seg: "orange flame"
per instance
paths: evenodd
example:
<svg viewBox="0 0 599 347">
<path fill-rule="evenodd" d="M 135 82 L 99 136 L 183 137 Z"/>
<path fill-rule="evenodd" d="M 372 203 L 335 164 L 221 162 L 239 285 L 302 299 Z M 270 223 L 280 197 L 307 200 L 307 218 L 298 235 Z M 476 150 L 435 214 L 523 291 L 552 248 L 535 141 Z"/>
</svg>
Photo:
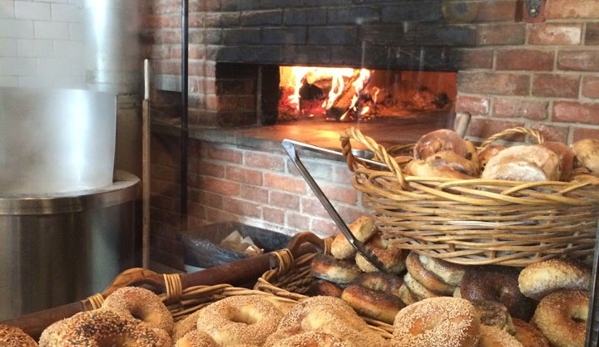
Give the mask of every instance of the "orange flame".
<svg viewBox="0 0 599 347">
<path fill-rule="evenodd" d="M 313 84 L 321 80 L 331 80 L 331 86 L 327 96 L 322 104 L 323 108 L 328 109 L 332 107 L 336 99 L 342 94 L 346 87 L 346 80 L 358 73 L 359 77 L 352 83 L 353 93 L 352 108 L 358 102 L 361 92 L 364 88 L 370 77 L 371 71 L 367 69 L 341 68 L 320 67 L 295 66 L 291 67 L 283 67 L 281 70 L 281 86 L 293 86 L 293 93 L 289 95 L 288 100 L 298 111 L 300 108 L 300 88 L 306 83 Z"/>
</svg>

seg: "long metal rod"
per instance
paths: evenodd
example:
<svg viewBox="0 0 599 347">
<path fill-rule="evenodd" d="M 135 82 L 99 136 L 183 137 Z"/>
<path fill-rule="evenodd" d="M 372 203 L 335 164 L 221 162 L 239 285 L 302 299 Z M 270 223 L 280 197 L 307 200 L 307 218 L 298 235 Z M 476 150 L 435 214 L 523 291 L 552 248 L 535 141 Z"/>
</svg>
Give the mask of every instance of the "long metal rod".
<svg viewBox="0 0 599 347">
<path fill-rule="evenodd" d="M 151 193 L 150 162 L 150 104 L 150 71 L 149 62 L 146 58 L 144 61 L 144 99 L 142 105 L 142 267 L 146 269 L 150 267 L 150 198 Z"/>
<path fill-rule="evenodd" d="M 599 261 L 598 257 L 599 253 L 599 224 L 596 233 L 596 237 L 591 280 L 590 286 L 589 314 L 587 319 L 586 340 L 585 347 L 597 347 L 599 344 L 599 291 L 599 280 L 597 273 L 599 265 Z"/>
<path fill-rule="evenodd" d="M 182 34 L 181 47 L 181 109 L 180 160 L 181 165 L 180 176 L 180 186 L 181 215 L 182 227 L 186 229 L 187 203 L 187 185 L 188 179 L 187 175 L 188 169 L 188 146 L 189 138 L 188 129 L 189 125 L 188 116 L 188 51 L 189 23 L 188 19 L 189 7 L 189 0 L 182 0 L 181 17 L 181 30 Z"/>
<path fill-rule="evenodd" d="M 349 228 L 335 209 L 301 161 L 296 150 L 296 146 L 304 146 L 308 149 L 317 150 L 321 152 L 325 152 L 329 151 L 314 146 L 291 140 L 285 139 L 282 143 L 285 150 L 307 183 L 335 223 L 339 229 L 346 237 L 352 246 L 372 264 L 378 269 L 383 272 L 388 272 L 387 268 L 377 256 L 359 240 L 354 236 Z M 337 153 L 339 152 L 331 151 Z"/>
</svg>

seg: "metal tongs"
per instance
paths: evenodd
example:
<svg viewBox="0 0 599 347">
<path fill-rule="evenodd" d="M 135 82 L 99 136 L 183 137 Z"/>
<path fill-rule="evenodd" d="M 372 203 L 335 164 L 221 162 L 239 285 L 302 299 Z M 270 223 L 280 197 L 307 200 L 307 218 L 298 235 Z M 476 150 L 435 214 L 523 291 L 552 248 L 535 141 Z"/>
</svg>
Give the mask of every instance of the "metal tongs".
<svg viewBox="0 0 599 347">
<path fill-rule="evenodd" d="M 281 144 L 305 180 L 337 226 L 353 247 L 372 264 L 378 269 L 383 272 L 389 272 L 383 263 L 374 253 L 371 249 L 365 247 L 364 243 L 357 239 L 335 209 L 301 161 L 297 152 L 297 147 L 299 147 L 324 154 L 329 154 L 344 157 L 342 153 L 293 140 L 284 139 Z M 359 158 L 362 161 L 381 168 L 387 168 L 384 164 L 369 159 Z"/>
</svg>

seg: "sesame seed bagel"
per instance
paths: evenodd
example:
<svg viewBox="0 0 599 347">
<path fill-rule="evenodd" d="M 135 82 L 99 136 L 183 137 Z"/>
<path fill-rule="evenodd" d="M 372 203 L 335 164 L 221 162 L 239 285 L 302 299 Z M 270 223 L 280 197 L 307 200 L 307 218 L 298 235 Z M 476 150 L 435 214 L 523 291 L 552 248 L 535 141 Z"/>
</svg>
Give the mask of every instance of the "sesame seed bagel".
<svg viewBox="0 0 599 347">
<path fill-rule="evenodd" d="M 513 336 L 506 331 L 494 326 L 481 325 L 481 337 L 479 342 L 478 347 L 523 347 L 523 345 Z"/>
<path fill-rule="evenodd" d="M 4 324 L 0 324 L 0 346 L 7 347 L 37 347 L 38 345 L 36 341 L 32 337 L 27 334 L 20 328 Z"/>
<path fill-rule="evenodd" d="M 45 329 L 40 336 L 39 347 L 79 347 L 83 346 L 90 347 L 119 346 L 144 347 L 168 347 L 172 345 L 171 337 L 162 329 L 152 328 L 145 324 L 141 323 L 137 320 L 110 310 L 100 309 L 91 311 L 80 312 L 70 317 L 54 323 Z"/>
<path fill-rule="evenodd" d="M 172 315 L 159 296 L 151 291 L 147 289 L 139 287 L 123 287 L 116 290 L 106 297 L 102 305 L 104 309 L 116 311 L 142 321 L 150 327 L 162 329 L 170 335 L 173 332 L 174 322 Z"/>
<path fill-rule="evenodd" d="M 589 292 L 580 290 L 559 290 L 544 297 L 540 302 L 531 321 L 549 341 L 552 347 L 560 347 L 585 346 L 585 341 L 586 327 L 588 315 L 589 297 Z"/>
<path fill-rule="evenodd" d="M 399 312 L 395 319 L 391 341 L 391 346 L 396 347 L 428 347 L 433 346 L 456 347 L 472 347 L 476 345 L 480 337 L 481 324 L 476 310 L 470 302 L 463 299 L 451 297 L 436 297 L 422 300 L 406 307 Z"/>
<path fill-rule="evenodd" d="M 200 310 L 197 321 L 197 328 L 206 332 L 220 345 L 228 345 L 246 343 L 258 345 L 264 344 L 266 338 L 276 330 L 283 314 L 274 304 L 264 297 L 257 295 L 247 295 L 245 296 L 231 296 L 212 303 L 204 308 Z"/>
<path fill-rule="evenodd" d="M 176 340 L 175 347 L 220 347 L 213 338 L 205 332 L 200 330 L 195 329 L 190 331 L 182 337 Z"/>
</svg>

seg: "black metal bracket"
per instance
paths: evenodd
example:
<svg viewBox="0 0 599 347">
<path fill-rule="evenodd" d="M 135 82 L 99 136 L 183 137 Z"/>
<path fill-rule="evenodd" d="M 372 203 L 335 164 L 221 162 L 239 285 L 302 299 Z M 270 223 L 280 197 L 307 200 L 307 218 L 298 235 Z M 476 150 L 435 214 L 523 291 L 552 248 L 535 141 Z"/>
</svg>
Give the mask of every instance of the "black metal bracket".
<svg viewBox="0 0 599 347">
<path fill-rule="evenodd" d="M 542 0 L 525 0 L 525 5 L 526 11 L 529 17 L 534 18 L 538 17 L 540 15 L 543 2 Z"/>
</svg>

